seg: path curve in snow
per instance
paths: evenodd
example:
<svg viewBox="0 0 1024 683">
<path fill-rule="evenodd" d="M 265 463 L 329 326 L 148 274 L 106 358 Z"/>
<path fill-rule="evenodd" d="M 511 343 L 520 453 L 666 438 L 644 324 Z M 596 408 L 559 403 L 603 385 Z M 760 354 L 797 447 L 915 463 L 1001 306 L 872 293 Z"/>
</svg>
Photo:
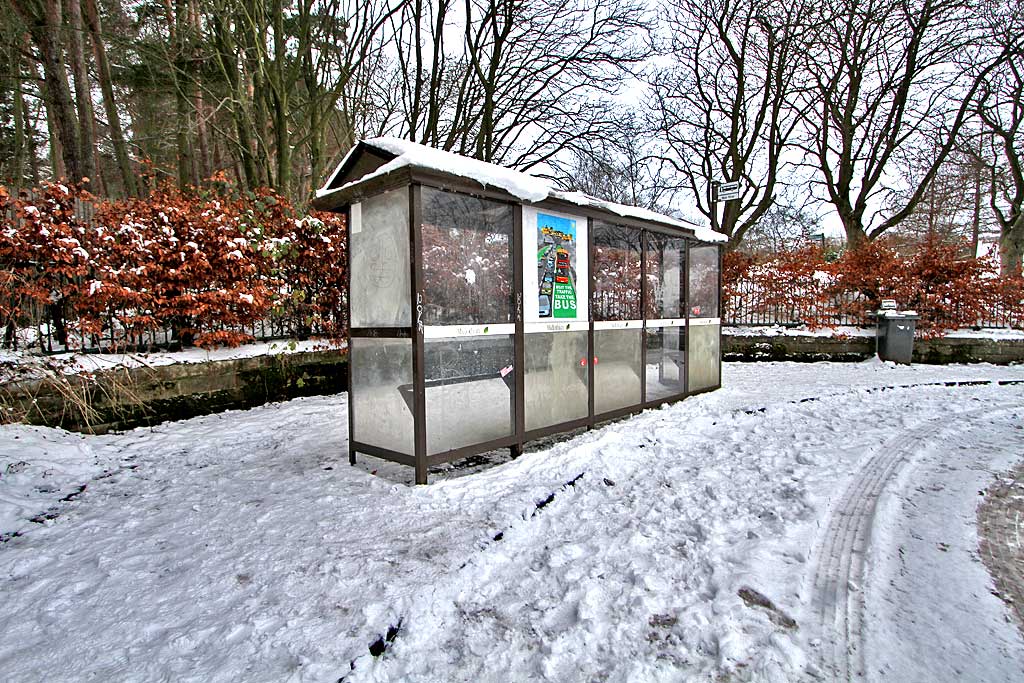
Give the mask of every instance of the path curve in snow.
<svg viewBox="0 0 1024 683">
<path fill-rule="evenodd" d="M 1021 407 L 1016 403 L 1005 403 L 960 413 L 952 423 L 948 416 L 927 421 L 881 444 L 854 476 L 829 515 L 827 524 L 816 545 L 813 564 L 812 610 L 818 655 L 818 677 L 842 682 L 863 680 L 865 673 L 863 642 L 864 603 L 862 589 L 864 582 L 866 554 L 870 545 L 872 528 L 879 499 L 886 487 L 922 448 L 922 443 L 970 431 L 978 420 Z"/>
</svg>

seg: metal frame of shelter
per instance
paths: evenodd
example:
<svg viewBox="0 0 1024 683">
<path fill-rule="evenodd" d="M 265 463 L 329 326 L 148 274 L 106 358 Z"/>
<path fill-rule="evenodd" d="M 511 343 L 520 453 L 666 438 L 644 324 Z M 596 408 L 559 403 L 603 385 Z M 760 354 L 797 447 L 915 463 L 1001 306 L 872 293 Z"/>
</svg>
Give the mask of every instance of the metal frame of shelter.
<svg viewBox="0 0 1024 683">
<path fill-rule="evenodd" d="M 689 262 L 693 245 L 717 247 L 716 316 L 721 314 L 721 243 L 700 242 L 692 232 L 669 223 L 623 216 L 594 205 L 584 205 L 553 197 L 534 203 L 524 202 L 510 193 L 455 174 L 409 165 L 381 175 L 373 171 L 398 156 L 360 142 L 335 174 L 327 193 L 312 202 L 317 209 L 346 214 L 350 264 L 347 270 L 349 328 L 349 459 L 355 465 L 357 452 L 414 467 L 416 484 L 426 484 L 429 467 L 497 449 L 510 448 L 514 456 L 522 452 L 523 443 L 554 434 L 587 427 L 721 387 L 721 318 L 692 318 L 690 308 Z M 514 223 L 511 236 L 513 323 L 502 327 L 514 341 L 511 378 L 505 378 L 511 393 L 510 435 L 454 447 L 428 450 L 428 388 L 426 348 L 431 339 L 430 328 L 422 319 L 426 300 L 424 281 L 423 189 L 462 195 L 511 206 Z M 593 298 L 596 284 L 594 232 L 595 221 L 640 232 L 640 302 L 648 301 L 648 245 L 654 235 L 686 239 L 681 278 L 683 318 L 670 322 L 646 319 L 646 304 L 641 304 L 640 319 L 616 324 L 595 321 L 594 306 L 588 304 L 588 320 L 575 329 L 587 332 L 586 368 L 587 413 L 584 417 L 528 430 L 526 418 L 526 323 L 524 319 L 524 277 L 523 238 L 524 206 L 583 217 L 587 220 L 587 297 Z M 408 280 L 410 284 L 411 324 L 400 326 L 355 326 L 352 317 L 352 206 L 395 189 L 406 191 L 408 204 Z M 354 350 L 365 340 L 411 341 L 411 382 L 407 384 L 405 402 L 412 414 L 412 448 L 400 449 L 366 441 L 354 392 L 361 391 L 352 379 L 359 370 Z M 634 404 L 600 413 L 595 405 L 595 331 L 625 328 L 640 330 L 640 401 Z M 682 345 L 681 392 L 648 400 L 648 331 L 677 324 Z M 690 336 L 697 323 L 718 326 L 718 334 L 713 336 L 717 383 L 690 391 Z M 467 325 L 466 337 L 480 332 L 479 326 Z M 373 230 L 372 225 L 362 225 L 361 230 Z"/>
</svg>

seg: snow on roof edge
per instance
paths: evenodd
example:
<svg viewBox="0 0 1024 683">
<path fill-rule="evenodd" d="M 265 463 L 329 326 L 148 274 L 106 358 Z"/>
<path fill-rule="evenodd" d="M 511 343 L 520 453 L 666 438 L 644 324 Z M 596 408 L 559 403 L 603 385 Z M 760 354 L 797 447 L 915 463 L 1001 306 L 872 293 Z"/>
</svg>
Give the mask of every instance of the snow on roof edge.
<svg viewBox="0 0 1024 683">
<path fill-rule="evenodd" d="M 346 189 L 370 179 L 388 174 L 400 168 L 414 166 L 447 173 L 479 182 L 485 186 L 497 187 L 527 203 L 538 203 L 550 198 L 563 200 L 578 206 L 597 208 L 625 217 L 662 223 L 693 232 L 696 239 L 705 242 L 726 242 L 727 237 L 704 226 L 684 221 L 647 209 L 606 201 L 578 192 L 563 192 L 554 187 L 550 181 L 529 174 L 405 140 L 391 137 L 380 137 L 361 140 L 362 144 L 396 156 L 376 170 L 338 188 L 329 187 L 359 146 L 353 146 L 329 176 L 323 187 L 316 192 L 316 197 L 321 198 Z"/>
</svg>

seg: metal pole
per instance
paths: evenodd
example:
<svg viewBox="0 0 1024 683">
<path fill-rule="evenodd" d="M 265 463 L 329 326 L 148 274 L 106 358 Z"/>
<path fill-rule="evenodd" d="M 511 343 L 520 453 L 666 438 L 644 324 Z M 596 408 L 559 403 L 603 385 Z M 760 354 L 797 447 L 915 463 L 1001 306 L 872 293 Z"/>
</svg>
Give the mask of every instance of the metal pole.
<svg viewBox="0 0 1024 683">
<path fill-rule="evenodd" d="M 721 183 L 718 181 L 711 181 L 710 188 L 711 193 L 709 211 L 710 209 L 712 228 L 713 230 L 717 230 L 720 224 L 718 220 L 718 212 L 717 208 L 719 201 L 720 187 Z"/>
</svg>

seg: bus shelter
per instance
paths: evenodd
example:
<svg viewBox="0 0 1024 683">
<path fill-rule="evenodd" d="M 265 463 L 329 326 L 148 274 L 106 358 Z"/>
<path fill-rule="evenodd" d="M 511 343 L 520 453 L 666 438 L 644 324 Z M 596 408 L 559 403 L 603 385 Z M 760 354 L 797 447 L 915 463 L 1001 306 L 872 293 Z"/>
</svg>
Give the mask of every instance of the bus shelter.
<svg viewBox="0 0 1024 683">
<path fill-rule="evenodd" d="M 720 387 L 721 234 L 647 210 L 604 202 L 580 193 L 559 192 L 543 179 L 402 140 L 379 138 L 359 142 L 331 175 L 313 203 L 316 208 L 346 213 L 348 229 L 349 353 L 349 461 L 361 453 L 413 466 L 417 483 L 426 483 L 429 466 L 505 447 L 517 454 L 528 440 L 592 425 Z"/>
</svg>

